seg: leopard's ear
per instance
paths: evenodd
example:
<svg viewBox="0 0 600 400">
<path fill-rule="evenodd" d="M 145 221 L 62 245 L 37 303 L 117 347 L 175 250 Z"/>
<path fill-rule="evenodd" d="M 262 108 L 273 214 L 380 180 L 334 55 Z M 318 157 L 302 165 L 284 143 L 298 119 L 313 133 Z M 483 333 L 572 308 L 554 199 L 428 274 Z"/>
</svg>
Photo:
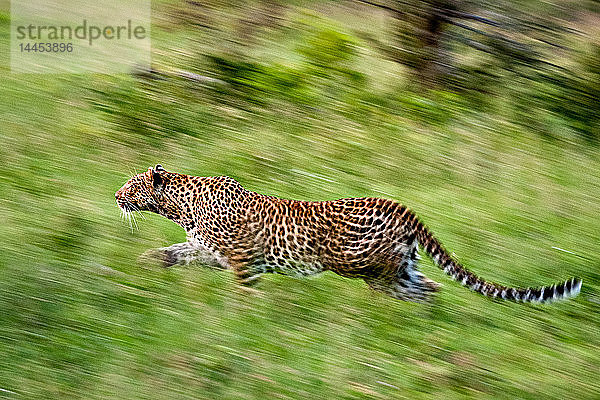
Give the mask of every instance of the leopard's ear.
<svg viewBox="0 0 600 400">
<path fill-rule="evenodd" d="M 166 172 L 166 171 L 161 164 L 157 164 L 154 169 L 155 171 L 160 172 Z"/>
<path fill-rule="evenodd" d="M 150 167 L 148 170 L 149 174 L 150 175 L 153 187 L 158 190 L 162 189 L 162 188 L 164 184 L 164 180 L 162 176 L 159 173 L 166 170 L 159 165 L 154 169 Z"/>
</svg>

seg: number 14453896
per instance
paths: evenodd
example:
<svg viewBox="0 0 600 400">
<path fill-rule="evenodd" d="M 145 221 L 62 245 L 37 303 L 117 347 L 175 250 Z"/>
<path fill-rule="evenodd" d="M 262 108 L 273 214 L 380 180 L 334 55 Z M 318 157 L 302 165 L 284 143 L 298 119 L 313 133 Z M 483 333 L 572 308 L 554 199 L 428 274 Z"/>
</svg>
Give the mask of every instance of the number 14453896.
<svg viewBox="0 0 600 400">
<path fill-rule="evenodd" d="M 21 52 L 31 52 L 42 53 L 47 52 L 52 53 L 52 52 L 56 53 L 61 52 L 59 53 L 67 52 L 69 53 L 73 51 L 73 43 L 61 43 L 55 42 L 51 43 L 47 42 L 39 43 L 35 42 L 33 43 L 19 43 L 19 47 Z"/>
</svg>

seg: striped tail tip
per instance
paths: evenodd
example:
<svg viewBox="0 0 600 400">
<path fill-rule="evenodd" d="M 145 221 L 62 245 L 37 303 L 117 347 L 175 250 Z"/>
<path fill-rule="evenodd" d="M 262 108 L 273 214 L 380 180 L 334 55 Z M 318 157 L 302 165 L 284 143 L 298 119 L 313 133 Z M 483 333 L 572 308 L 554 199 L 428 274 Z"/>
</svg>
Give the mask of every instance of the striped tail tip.
<svg viewBox="0 0 600 400">
<path fill-rule="evenodd" d="M 521 299 L 521 301 L 529 301 L 535 303 L 549 303 L 564 300 L 575 297 L 579 294 L 582 286 L 582 279 L 574 277 L 562 283 L 544 287 L 533 289 L 530 291 L 528 299 Z"/>
</svg>

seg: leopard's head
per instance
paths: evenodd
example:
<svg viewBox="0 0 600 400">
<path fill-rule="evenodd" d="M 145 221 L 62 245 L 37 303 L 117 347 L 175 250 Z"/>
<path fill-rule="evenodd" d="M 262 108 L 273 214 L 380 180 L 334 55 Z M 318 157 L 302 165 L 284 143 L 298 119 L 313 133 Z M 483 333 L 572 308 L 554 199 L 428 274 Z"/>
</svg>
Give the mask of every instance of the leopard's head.
<svg viewBox="0 0 600 400">
<path fill-rule="evenodd" d="M 147 211 L 158 212 L 160 197 L 161 199 L 161 192 L 165 182 L 164 175 L 166 171 L 160 164 L 153 168 L 151 167 L 145 172 L 134 176 L 128 181 L 114 194 L 118 205 L 124 213 L 128 213 L 136 211 Z"/>
</svg>

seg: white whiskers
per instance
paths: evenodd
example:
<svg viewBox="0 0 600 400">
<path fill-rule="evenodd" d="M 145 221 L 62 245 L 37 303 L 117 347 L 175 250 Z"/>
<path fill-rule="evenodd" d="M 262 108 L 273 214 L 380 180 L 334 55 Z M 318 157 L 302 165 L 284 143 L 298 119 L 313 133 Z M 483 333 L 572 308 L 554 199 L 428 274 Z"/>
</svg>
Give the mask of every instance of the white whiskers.
<svg viewBox="0 0 600 400">
<path fill-rule="evenodd" d="M 118 202 L 116 203 L 119 207 L 121 219 L 122 221 L 127 220 L 128 223 L 133 234 L 134 230 L 139 230 L 139 226 L 138 226 L 136 218 L 136 214 L 140 216 L 141 218 L 145 220 L 145 216 L 142 213 L 137 206 L 126 200 L 124 207 L 119 206 Z"/>
</svg>

